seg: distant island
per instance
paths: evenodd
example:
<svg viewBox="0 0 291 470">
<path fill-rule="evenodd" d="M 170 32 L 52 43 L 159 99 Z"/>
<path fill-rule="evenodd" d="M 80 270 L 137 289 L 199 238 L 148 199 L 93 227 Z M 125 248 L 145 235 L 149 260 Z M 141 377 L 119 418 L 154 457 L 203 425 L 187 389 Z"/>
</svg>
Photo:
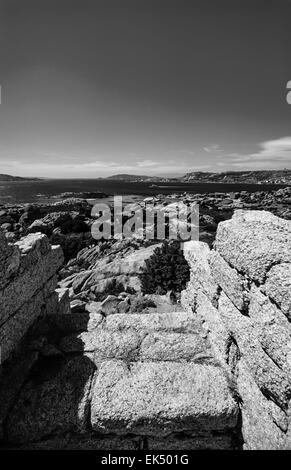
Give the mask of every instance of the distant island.
<svg viewBox="0 0 291 470">
<path fill-rule="evenodd" d="M 212 183 L 238 183 L 261 184 L 291 184 L 291 170 L 287 169 L 281 170 L 269 170 L 247 171 L 230 171 L 218 173 L 214 172 L 190 172 L 181 177 L 172 178 L 153 176 L 141 175 L 119 174 L 104 178 L 98 178 L 104 180 L 111 180 L 129 182 L 145 182 L 160 183 L 167 182 Z"/>
<path fill-rule="evenodd" d="M 23 181 L 39 181 L 40 179 L 41 178 L 31 177 L 23 177 L 15 176 L 4 174 L 0 174 L 0 182 L 6 182 Z"/>
<path fill-rule="evenodd" d="M 104 178 L 100 178 L 98 179 L 107 180 L 121 181 L 132 182 L 162 182 L 177 181 L 177 178 L 171 178 L 154 176 L 140 175 L 120 174 L 116 174 L 118 175 L 114 175 Z"/>
</svg>

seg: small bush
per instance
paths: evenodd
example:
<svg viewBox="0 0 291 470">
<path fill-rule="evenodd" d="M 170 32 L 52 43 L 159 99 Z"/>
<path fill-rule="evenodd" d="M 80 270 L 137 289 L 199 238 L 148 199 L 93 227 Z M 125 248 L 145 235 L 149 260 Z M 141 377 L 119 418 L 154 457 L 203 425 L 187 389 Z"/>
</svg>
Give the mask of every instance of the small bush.
<svg viewBox="0 0 291 470">
<path fill-rule="evenodd" d="M 188 264 L 184 257 L 178 241 L 174 241 L 170 242 L 164 242 L 161 247 L 156 248 L 152 256 L 145 262 L 146 266 L 145 267 L 140 275 L 142 293 L 147 294 L 152 294 L 156 293 L 161 295 L 165 294 L 170 290 L 174 291 L 175 293 L 180 292 L 186 288 L 186 284 L 189 280 L 190 274 Z"/>
</svg>

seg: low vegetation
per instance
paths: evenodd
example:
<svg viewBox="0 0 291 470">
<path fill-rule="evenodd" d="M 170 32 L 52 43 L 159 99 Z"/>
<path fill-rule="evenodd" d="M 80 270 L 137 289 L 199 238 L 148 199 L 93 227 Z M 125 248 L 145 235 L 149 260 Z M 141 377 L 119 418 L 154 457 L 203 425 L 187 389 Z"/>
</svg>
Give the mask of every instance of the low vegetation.
<svg viewBox="0 0 291 470">
<path fill-rule="evenodd" d="M 140 275 L 142 293 L 146 294 L 158 294 L 163 295 L 170 291 L 177 293 L 185 289 L 190 276 L 188 264 L 183 255 L 181 248 L 181 244 L 177 241 L 172 241 L 170 242 L 164 242 L 161 247 L 156 248 L 153 255 L 149 259 L 145 261 L 145 267 Z"/>
</svg>

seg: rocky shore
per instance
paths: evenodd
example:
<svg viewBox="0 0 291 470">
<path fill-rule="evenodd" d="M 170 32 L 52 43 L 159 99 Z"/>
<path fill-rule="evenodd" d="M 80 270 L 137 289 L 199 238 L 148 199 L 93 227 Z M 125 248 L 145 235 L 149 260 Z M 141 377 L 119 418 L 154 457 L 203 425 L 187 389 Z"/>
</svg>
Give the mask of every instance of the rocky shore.
<svg viewBox="0 0 291 470">
<path fill-rule="evenodd" d="M 111 198 L 113 197 L 100 192 L 90 193 L 63 193 L 57 196 L 60 201 L 35 204 L 10 204 L 4 203 L 0 204 L 0 226 L 8 241 L 14 242 L 26 234 L 39 232 L 44 233 L 54 242 L 60 243 L 70 257 L 81 248 L 85 247 L 90 241 L 90 232 L 93 221 L 91 214 L 92 207 L 95 199 Z M 183 202 L 189 204 L 196 202 L 199 206 L 200 218 L 199 222 L 201 240 L 212 243 L 218 223 L 231 217 L 235 209 L 267 210 L 280 217 L 290 220 L 291 216 L 290 202 L 291 198 L 291 186 L 282 189 L 269 191 L 258 191 L 250 193 L 246 191 L 226 193 L 191 194 L 186 192 L 169 195 L 159 195 L 145 198 L 139 197 L 136 202 L 143 208 L 149 203 L 153 203 L 156 207 Z M 65 239 L 61 235 L 66 235 Z"/>
<path fill-rule="evenodd" d="M 291 388 L 290 363 L 290 222 L 265 211 L 236 210 L 231 218 L 219 223 L 213 250 L 205 242 L 191 241 L 184 244 L 184 254 L 189 264 L 190 278 L 186 289 L 174 301 L 170 292 L 165 295 L 142 293 L 139 274 L 160 243 L 156 240 L 150 244 L 135 240 L 96 243 L 79 251 L 75 257 L 65 261 L 60 246 L 50 245 L 47 234 L 29 233 L 13 244 L 0 232 L 0 338 L 2 362 L 0 369 L 0 447 L 16 449 L 78 449 L 121 450 L 270 449 L 290 449 L 290 410 Z M 81 205 L 78 213 L 85 223 L 91 219 Z M 66 206 L 76 209 L 80 201 L 65 201 Z M 44 218 L 57 212 L 53 209 L 46 206 Z M 286 190 L 280 197 L 287 201 Z"/>
<path fill-rule="evenodd" d="M 30 205 L 2 205 L 0 213 L 0 249 L 1 265 L 0 288 L 0 339 L 2 364 L 0 368 L 0 428 L 3 446 L 31 448 L 170 449 L 289 448 L 289 414 L 290 387 L 288 345 L 290 341 L 290 306 L 289 257 L 291 187 L 275 191 L 193 194 L 184 193 L 143 198 L 135 203 L 144 209 L 152 204 L 163 209 L 169 204 L 175 207 L 182 203 L 199 203 L 200 242 L 191 242 L 185 253 L 189 263 L 191 276 L 187 289 L 181 293 L 169 291 L 150 293 L 142 291 L 141 274 L 164 240 L 139 238 L 96 240 L 92 237 L 92 202 L 82 198 L 65 198 L 53 203 Z M 268 259 L 267 279 L 255 272 Z M 164 274 L 157 265 L 155 282 L 159 283 Z M 215 397 L 211 383 L 218 384 Z M 241 212 L 247 214 L 247 219 L 235 215 Z M 242 412 L 244 421 L 243 428 L 239 427 Z"/>
<path fill-rule="evenodd" d="M 60 287 L 69 287 L 71 300 L 80 302 L 99 301 L 103 292 L 111 294 L 114 286 L 112 283 L 122 284 L 130 296 L 141 290 L 138 275 L 144 265 L 145 260 L 150 257 L 154 250 L 154 246 L 160 244 L 162 240 L 147 240 L 143 238 L 97 241 L 92 237 L 91 229 L 95 219 L 91 214 L 93 202 L 80 198 L 74 197 L 44 204 L 1 204 L 0 209 L 0 227 L 8 243 L 18 242 L 22 237 L 39 232 L 47 236 L 51 244 L 62 246 L 65 261 L 59 274 Z M 287 220 L 291 220 L 291 187 L 273 191 L 259 191 L 252 193 L 245 192 L 196 194 L 182 193 L 142 198 L 134 204 L 144 209 L 152 204 L 155 208 L 163 209 L 169 204 L 174 208 L 182 202 L 188 204 L 195 202 L 199 205 L 199 240 L 206 243 L 211 247 L 213 243 L 219 222 L 230 219 L 235 209 L 267 210 L 278 216 Z M 101 194 L 102 198 L 107 195 Z"/>
</svg>

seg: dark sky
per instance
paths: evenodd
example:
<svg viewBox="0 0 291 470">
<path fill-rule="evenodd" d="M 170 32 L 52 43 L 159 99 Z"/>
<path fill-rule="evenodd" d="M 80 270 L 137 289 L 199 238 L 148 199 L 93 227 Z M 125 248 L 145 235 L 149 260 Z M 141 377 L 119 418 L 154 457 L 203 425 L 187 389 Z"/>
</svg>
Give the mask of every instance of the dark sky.
<svg viewBox="0 0 291 470">
<path fill-rule="evenodd" d="M 221 171 L 232 169 L 259 169 L 291 167 L 291 107 L 286 100 L 286 84 L 291 78 L 291 0 L 0 0 L 0 81 L 2 88 L 2 102 L 0 106 L 0 173 L 66 177 L 92 177 L 121 173 L 176 175 L 192 170 Z"/>
</svg>

